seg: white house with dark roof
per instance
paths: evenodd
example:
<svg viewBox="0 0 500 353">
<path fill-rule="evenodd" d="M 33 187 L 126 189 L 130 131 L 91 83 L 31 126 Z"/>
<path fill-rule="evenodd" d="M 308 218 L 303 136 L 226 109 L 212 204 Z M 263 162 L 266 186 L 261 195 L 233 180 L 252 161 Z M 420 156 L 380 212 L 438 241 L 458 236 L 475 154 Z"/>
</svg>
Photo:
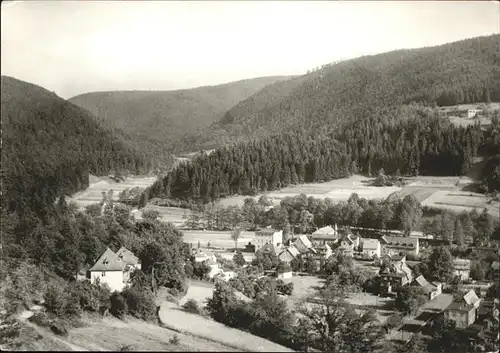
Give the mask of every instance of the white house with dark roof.
<svg viewBox="0 0 500 353">
<path fill-rule="evenodd" d="M 130 268 L 127 268 L 127 264 L 121 260 L 119 256 L 110 249 L 108 247 L 104 252 L 90 269 L 91 282 L 94 283 L 107 284 L 112 291 L 122 291 L 128 280 Z"/>
</svg>

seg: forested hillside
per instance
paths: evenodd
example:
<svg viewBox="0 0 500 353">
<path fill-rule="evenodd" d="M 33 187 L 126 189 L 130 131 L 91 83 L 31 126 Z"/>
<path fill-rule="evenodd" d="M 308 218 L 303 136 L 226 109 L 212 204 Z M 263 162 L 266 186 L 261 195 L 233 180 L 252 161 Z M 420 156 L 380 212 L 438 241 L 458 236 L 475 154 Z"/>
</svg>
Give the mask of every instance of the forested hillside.
<svg viewBox="0 0 500 353">
<path fill-rule="evenodd" d="M 172 91 L 124 91 L 87 93 L 71 98 L 71 102 L 90 111 L 94 114 L 113 126 L 122 129 L 144 145 L 144 151 L 154 149 L 157 157 L 165 158 L 167 149 L 170 153 L 176 140 L 188 133 L 194 133 L 199 129 L 207 127 L 215 121 L 221 119 L 225 111 L 240 101 L 250 96 L 267 85 L 286 79 L 287 77 L 265 77 L 233 82 L 227 84 Z"/>
<path fill-rule="evenodd" d="M 390 174 L 419 175 L 463 175 L 468 171 L 479 148 L 483 146 L 484 136 L 478 125 L 465 128 L 452 126 L 447 120 L 435 115 L 432 109 L 416 105 L 402 107 L 382 120 L 376 118 L 360 119 L 342 124 L 337 133 L 307 136 L 299 133 L 286 133 L 218 149 L 209 155 L 202 155 L 187 163 L 181 164 L 147 190 L 147 198 L 159 197 L 206 202 L 232 194 L 255 194 L 260 191 L 274 190 L 292 184 L 323 181 L 344 177 L 356 172 L 375 173 L 381 168 Z M 499 117 L 495 117 L 493 125 L 497 127 Z"/>
<path fill-rule="evenodd" d="M 118 131 L 105 130 L 91 114 L 41 87 L 6 76 L 2 76 L 1 85 L 2 145 L 2 206 L 5 211 L 24 212 L 27 208 L 37 212 L 43 212 L 55 202 L 56 198 L 64 194 L 71 194 L 88 186 L 89 173 L 100 175 L 108 173 L 111 169 L 126 170 L 136 174 L 147 170 L 146 160 L 125 142 L 125 136 Z"/>
<path fill-rule="evenodd" d="M 500 35 L 493 35 L 465 40 L 435 47 L 397 51 L 349 60 L 331 65 L 325 65 L 321 69 L 293 80 L 277 83 L 239 103 L 227 112 L 223 118 L 204 133 L 189 139 L 190 144 L 197 140 L 200 147 L 208 146 L 213 147 L 246 137 L 258 137 L 292 130 L 315 132 L 331 130 L 340 122 L 377 116 L 383 118 L 386 110 L 413 102 L 442 105 L 449 105 L 500 100 Z"/>
</svg>

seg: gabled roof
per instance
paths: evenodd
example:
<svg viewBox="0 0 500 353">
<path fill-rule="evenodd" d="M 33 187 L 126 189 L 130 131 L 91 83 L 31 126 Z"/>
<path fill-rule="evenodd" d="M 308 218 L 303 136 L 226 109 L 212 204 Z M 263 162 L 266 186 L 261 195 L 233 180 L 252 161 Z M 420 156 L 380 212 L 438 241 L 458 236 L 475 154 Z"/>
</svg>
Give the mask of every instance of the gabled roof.
<svg viewBox="0 0 500 353">
<path fill-rule="evenodd" d="M 475 291 L 471 289 L 468 293 L 464 295 L 463 299 L 468 305 L 472 305 L 476 307 L 480 304 L 480 300 L 478 296 L 476 295 Z"/>
<path fill-rule="evenodd" d="M 363 246 L 363 250 L 377 250 L 380 245 L 380 243 L 378 239 L 364 239 L 362 240 Z"/>
<path fill-rule="evenodd" d="M 125 264 L 130 265 L 135 265 L 139 263 L 139 258 L 136 256 L 129 250 L 122 246 L 117 252 L 116 254 Z"/>
<path fill-rule="evenodd" d="M 123 271 L 126 265 L 124 262 L 119 259 L 119 258 L 111 249 L 107 248 L 103 254 L 99 258 L 89 271 Z"/>
<path fill-rule="evenodd" d="M 292 245 L 288 247 L 284 250 L 287 250 L 294 258 L 300 255 L 300 253 L 298 249 L 293 245 Z"/>
</svg>

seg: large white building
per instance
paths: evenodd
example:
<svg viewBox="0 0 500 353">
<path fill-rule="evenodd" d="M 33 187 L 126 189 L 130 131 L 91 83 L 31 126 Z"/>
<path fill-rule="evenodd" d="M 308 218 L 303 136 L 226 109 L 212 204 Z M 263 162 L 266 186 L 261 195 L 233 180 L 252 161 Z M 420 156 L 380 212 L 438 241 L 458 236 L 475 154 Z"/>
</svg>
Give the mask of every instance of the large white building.
<svg viewBox="0 0 500 353">
<path fill-rule="evenodd" d="M 271 244 L 275 247 L 278 248 L 282 245 L 283 241 L 283 231 L 278 231 L 271 228 L 266 228 L 256 232 L 255 237 L 256 244 L 255 245 L 255 250 L 258 251 L 267 244 Z"/>
</svg>

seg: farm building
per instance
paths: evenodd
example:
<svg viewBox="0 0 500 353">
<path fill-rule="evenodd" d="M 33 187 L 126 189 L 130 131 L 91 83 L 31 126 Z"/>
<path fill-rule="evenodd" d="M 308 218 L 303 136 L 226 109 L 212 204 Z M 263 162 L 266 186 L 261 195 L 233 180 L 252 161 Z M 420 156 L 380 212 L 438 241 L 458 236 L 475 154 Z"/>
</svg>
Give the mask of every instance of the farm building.
<svg viewBox="0 0 500 353">
<path fill-rule="evenodd" d="M 106 283 L 112 290 L 121 291 L 129 281 L 130 275 L 140 265 L 137 260 L 136 265 L 131 265 L 121 260 L 126 257 L 129 260 L 135 258 L 135 256 L 125 248 L 121 247 L 121 251 L 122 257 L 120 257 L 110 249 L 108 247 L 104 252 L 90 269 L 91 283 Z"/>
<path fill-rule="evenodd" d="M 433 299 L 442 293 L 442 284 L 440 283 L 430 283 L 424 278 L 425 277 L 421 275 L 414 279 L 416 280 L 415 281 L 416 285 L 420 286 L 426 293 L 428 296 L 428 300 L 432 300 Z"/>
<path fill-rule="evenodd" d="M 314 245 L 323 245 L 329 242 L 335 243 L 338 242 L 339 238 L 338 230 L 337 229 L 337 225 L 334 225 L 334 227 L 328 226 L 319 229 L 312 233 L 310 237 L 311 241 Z"/>
<path fill-rule="evenodd" d="M 380 258 L 381 254 L 381 245 L 378 239 L 368 239 L 366 238 L 361 240 L 362 254 L 369 257 L 370 258 Z"/>
<path fill-rule="evenodd" d="M 460 277 L 461 281 L 465 281 L 469 280 L 470 275 L 471 261 L 468 259 L 461 259 L 457 258 L 453 260 L 453 273 L 454 275 Z"/>
<path fill-rule="evenodd" d="M 259 231 L 255 233 L 256 245 L 256 252 L 267 244 L 271 244 L 277 247 L 282 245 L 283 241 L 283 231 L 278 231 L 271 228 L 266 228 Z"/>
<path fill-rule="evenodd" d="M 381 237 L 382 253 L 392 255 L 400 255 L 412 253 L 418 256 L 419 252 L 419 239 L 412 237 L 401 237 L 387 236 L 385 235 Z"/>
<path fill-rule="evenodd" d="M 457 328 L 466 328 L 471 325 L 476 321 L 478 308 L 481 301 L 473 290 L 471 290 L 466 294 L 459 300 L 454 301 L 445 311 L 445 318 L 446 318 L 455 322 Z"/>
</svg>

